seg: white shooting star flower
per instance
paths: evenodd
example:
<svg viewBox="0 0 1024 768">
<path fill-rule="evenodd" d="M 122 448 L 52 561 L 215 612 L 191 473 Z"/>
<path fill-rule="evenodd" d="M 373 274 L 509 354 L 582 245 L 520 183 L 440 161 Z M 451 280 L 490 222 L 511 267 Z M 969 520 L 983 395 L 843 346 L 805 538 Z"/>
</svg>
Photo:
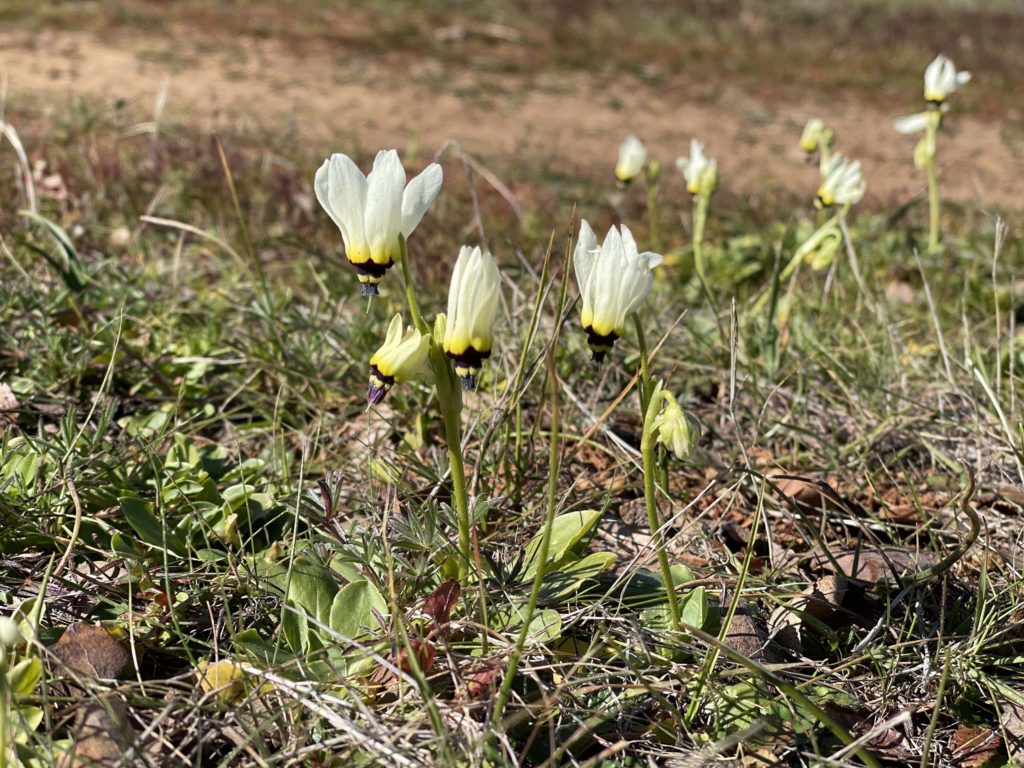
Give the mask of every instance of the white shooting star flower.
<svg viewBox="0 0 1024 768">
<path fill-rule="evenodd" d="M 621 144 L 615 170 L 615 174 L 620 184 L 627 184 L 642 172 L 646 160 L 647 152 L 646 147 L 639 138 L 634 135 L 630 135 Z"/>
<path fill-rule="evenodd" d="M 370 174 L 365 176 L 347 154 L 334 154 L 323 163 L 316 173 L 314 183 L 317 199 L 341 231 L 348 261 L 356 268 L 364 295 L 377 294 L 376 285 L 399 256 L 400 248 L 399 236 L 408 238 L 418 225 L 430 204 L 439 192 L 443 179 L 442 168 L 434 162 L 407 184 L 405 170 L 395 150 L 377 152 Z"/>
<path fill-rule="evenodd" d="M 704 151 L 704 146 L 697 139 L 691 139 L 691 148 L 689 157 L 681 157 L 676 159 L 676 166 L 683 174 L 686 181 L 688 193 L 708 197 L 714 192 L 718 182 L 717 165 L 715 160 L 707 157 Z"/>
<path fill-rule="evenodd" d="M 460 250 L 450 284 L 443 344 L 445 354 L 453 360 L 456 372 L 464 388 L 470 390 L 475 388 L 476 379 L 484 360 L 490 356 L 493 344 L 493 330 L 499 306 L 500 273 L 497 265 L 490 253 L 478 247 L 463 246 Z"/>
<path fill-rule="evenodd" d="M 930 63 L 925 72 L 924 79 L 924 99 L 933 104 L 942 104 L 948 96 L 970 81 L 971 77 L 970 73 L 966 71 L 957 71 L 952 61 L 941 53 Z"/>
<path fill-rule="evenodd" d="M 627 317 L 639 307 L 650 291 L 653 282 L 652 269 L 662 263 L 664 257 L 652 252 L 639 253 L 634 237 L 625 225 L 610 228 L 600 248 L 590 224 L 584 220 L 581 224 L 579 237 L 574 252 L 575 273 L 582 300 L 581 320 L 595 362 L 601 362 L 619 337 L 623 336 Z"/>
<path fill-rule="evenodd" d="M 818 204 L 825 207 L 836 205 L 856 204 L 863 197 L 866 187 L 862 177 L 860 163 L 856 161 L 851 163 L 844 160 L 842 154 L 837 154 L 832 157 L 823 181 L 818 190 Z"/>
<path fill-rule="evenodd" d="M 406 382 L 425 370 L 428 357 L 430 336 L 419 332 L 415 327 L 411 326 L 403 331 L 403 322 L 401 316 L 396 314 L 389 325 L 384 342 L 370 359 L 370 385 L 367 399 L 372 405 L 380 404 L 393 384 Z"/>
</svg>

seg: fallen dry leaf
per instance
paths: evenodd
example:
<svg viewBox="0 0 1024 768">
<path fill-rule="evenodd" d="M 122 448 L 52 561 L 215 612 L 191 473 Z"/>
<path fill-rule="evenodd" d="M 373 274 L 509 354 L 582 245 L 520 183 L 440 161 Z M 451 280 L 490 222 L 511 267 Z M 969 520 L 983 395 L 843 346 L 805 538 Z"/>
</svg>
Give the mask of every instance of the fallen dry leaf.
<svg viewBox="0 0 1024 768">
<path fill-rule="evenodd" d="M 104 628 L 78 622 L 68 627 L 60 638 L 51 648 L 51 652 L 68 670 L 80 675 L 97 679 L 113 679 L 120 675 L 130 660 L 130 656 L 123 644 L 112 636 Z"/>
<path fill-rule="evenodd" d="M 970 726 L 961 724 L 953 735 L 953 758 L 956 765 L 965 768 L 993 768 L 1004 763 L 1005 759 L 1002 753 L 1002 739 L 993 729 L 982 726 Z"/>
</svg>

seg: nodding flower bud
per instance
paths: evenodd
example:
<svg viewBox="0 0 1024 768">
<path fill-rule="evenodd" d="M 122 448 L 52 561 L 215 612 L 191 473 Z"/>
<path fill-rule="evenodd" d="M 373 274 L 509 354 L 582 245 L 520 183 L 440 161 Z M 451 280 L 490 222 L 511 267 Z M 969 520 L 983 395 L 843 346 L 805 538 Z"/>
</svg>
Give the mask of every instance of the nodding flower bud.
<svg viewBox="0 0 1024 768">
<path fill-rule="evenodd" d="M 800 147 L 805 153 L 810 154 L 818 150 L 820 146 L 828 147 L 831 145 L 834 135 L 832 129 L 825 124 L 820 118 L 811 118 L 806 124 L 803 130 L 800 140 Z"/>
<path fill-rule="evenodd" d="M 624 224 L 620 228 L 612 227 L 599 248 L 594 232 L 587 221 L 581 221 L 579 237 L 574 253 L 574 267 L 582 301 L 581 319 L 595 363 L 601 362 L 625 329 L 626 318 L 639 307 L 650 291 L 653 282 L 652 269 L 662 263 L 663 256 L 650 252 L 640 253 L 629 229 Z"/>
<path fill-rule="evenodd" d="M 377 294 L 377 284 L 399 255 L 400 237 L 408 238 L 418 225 L 430 204 L 440 190 L 443 178 L 441 167 L 434 162 L 407 184 L 405 170 L 395 150 L 378 151 L 370 174 L 364 176 L 352 159 L 343 154 L 334 154 L 324 162 L 315 174 L 314 187 L 318 201 L 340 230 L 348 260 L 356 269 L 364 296 Z"/>
<path fill-rule="evenodd" d="M 818 190 L 816 203 L 821 207 L 829 207 L 837 204 L 842 205 L 857 203 L 864 195 L 866 186 L 863 180 L 859 160 L 851 163 L 845 161 L 842 155 L 838 153 L 831 158 L 822 183 Z"/>
<path fill-rule="evenodd" d="M 942 104 L 948 96 L 970 81 L 971 77 L 970 73 L 966 71 L 957 71 L 952 61 L 941 53 L 928 66 L 924 75 L 924 99 L 931 104 L 938 105 Z"/>
<path fill-rule="evenodd" d="M 475 390 L 477 376 L 485 360 L 490 356 L 493 344 L 493 329 L 499 305 L 500 272 L 491 254 L 476 247 L 462 246 L 453 272 L 449 293 L 443 346 L 445 354 L 454 361 L 456 372 L 464 389 Z"/>
<path fill-rule="evenodd" d="M 659 390 L 663 405 L 659 413 L 655 416 L 652 426 L 657 435 L 657 441 L 673 453 L 678 459 L 685 459 L 690 455 L 699 438 L 699 429 L 689 418 L 678 403 L 674 396 L 666 391 Z"/>
<path fill-rule="evenodd" d="M 382 402 L 390 388 L 395 384 L 410 380 L 424 370 L 428 357 L 430 337 L 411 326 L 403 332 L 403 324 L 401 316 L 396 314 L 389 325 L 384 343 L 370 359 L 370 381 L 368 400 L 373 406 Z"/>
<path fill-rule="evenodd" d="M 647 151 L 641 140 L 633 135 L 629 135 L 620 146 L 618 159 L 615 170 L 615 175 L 620 184 L 627 184 L 640 174 L 646 161 Z"/>
<path fill-rule="evenodd" d="M 694 195 L 709 198 L 717 187 L 718 181 L 717 164 L 715 160 L 707 157 L 704 151 L 704 146 L 695 139 L 691 139 L 691 149 L 689 157 L 681 157 L 676 160 L 677 167 L 684 175 L 688 192 Z"/>
</svg>

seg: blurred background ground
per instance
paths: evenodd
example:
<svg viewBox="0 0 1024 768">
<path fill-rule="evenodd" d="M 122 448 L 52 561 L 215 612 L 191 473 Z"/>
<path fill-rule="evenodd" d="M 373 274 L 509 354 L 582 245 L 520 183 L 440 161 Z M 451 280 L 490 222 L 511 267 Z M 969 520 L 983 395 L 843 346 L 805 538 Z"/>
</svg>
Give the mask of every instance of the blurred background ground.
<svg viewBox="0 0 1024 768">
<path fill-rule="evenodd" d="M 501 172 L 520 165 L 604 182 L 609 176 L 618 142 L 629 132 L 640 134 L 663 164 L 687 153 L 690 136 L 701 138 L 721 164 L 724 192 L 746 198 L 754 207 L 811 195 L 817 179 L 795 144 L 801 127 L 809 116 L 821 116 L 837 127 L 840 150 L 863 161 L 870 206 L 901 204 L 922 194 L 924 179 L 910 164 L 914 140 L 892 130 L 892 119 L 919 110 L 923 67 L 940 51 L 975 75 L 970 87 L 954 100 L 955 115 L 941 149 L 942 190 L 946 198 L 1009 211 L 1024 208 L 1024 189 L 1017 182 L 1024 166 L 1024 4 L 1015 1 L 915 0 L 853 2 L 700 0 L 624 3 L 596 0 L 446 2 L 285 0 L 270 2 L 95 0 L 64 2 L 5 0 L 0 5 L 0 67 L 9 105 L 22 119 L 59 117 L 79 96 L 125 110 L 139 120 L 158 117 L 204 131 L 270 134 L 307 147 L 310 156 L 386 146 L 432 154 L 450 138 Z"/>
</svg>

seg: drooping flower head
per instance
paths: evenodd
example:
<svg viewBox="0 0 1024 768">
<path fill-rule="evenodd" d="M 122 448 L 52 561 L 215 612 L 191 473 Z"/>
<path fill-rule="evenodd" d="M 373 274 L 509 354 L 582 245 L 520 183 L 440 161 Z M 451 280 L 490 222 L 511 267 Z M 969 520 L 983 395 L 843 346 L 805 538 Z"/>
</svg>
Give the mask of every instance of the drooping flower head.
<svg viewBox="0 0 1024 768">
<path fill-rule="evenodd" d="M 686 181 L 687 189 L 690 194 L 710 197 L 717 186 L 718 181 L 717 164 L 715 160 L 707 157 L 704 151 L 704 147 L 697 139 L 691 139 L 691 148 L 689 157 L 681 157 L 676 160 L 677 167 L 683 174 Z"/>
<path fill-rule="evenodd" d="M 370 382 L 368 397 L 370 404 L 379 404 L 393 385 L 407 381 L 424 371 L 428 357 L 430 337 L 411 326 L 403 331 L 403 324 L 401 316 L 396 314 L 389 325 L 384 342 L 370 359 Z"/>
<path fill-rule="evenodd" d="M 314 183 L 317 199 L 341 231 L 348 261 L 357 269 L 363 295 L 376 294 L 378 282 L 399 256 L 399 236 L 408 238 L 415 229 L 440 189 L 443 179 L 442 168 L 434 162 L 407 184 L 405 170 L 395 150 L 377 152 L 371 172 L 366 177 L 348 156 L 335 153 L 323 163 L 316 173 Z"/>
<path fill-rule="evenodd" d="M 627 184 L 640 174 L 645 164 L 647 153 L 646 148 L 640 139 L 634 135 L 629 135 L 620 146 L 618 159 L 614 173 L 621 184 Z"/>
<path fill-rule="evenodd" d="M 849 163 L 838 153 L 831 157 L 829 166 L 817 194 L 817 203 L 821 206 L 827 207 L 835 205 L 855 204 L 862 198 L 866 190 L 866 186 L 863 180 L 859 161 Z"/>
<path fill-rule="evenodd" d="M 574 252 L 574 268 L 582 299 L 581 320 L 595 362 L 601 362 L 616 340 L 624 334 L 627 317 L 639 307 L 650 291 L 653 282 L 652 269 L 662 263 L 664 257 L 652 252 L 640 253 L 629 229 L 625 226 L 611 228 L 600 246 L 590 225 L 585 220 L 581 222 L 579 237 Z"/>
<path fill-rule="evenodd" d="M 663 401 L 663 407 L 653 420 L 652 427 L 657 435 L 657 441 L 663 445 L 679 459 L 687 458 L 695 446 L 699 437 L 699 429 L 692 423 L 675 398 L 671 393 L 661 390 L 660 382 L 658 391 Z"/>
<path fill-rule="evenodd" d="M 957 90 L 970 81 L 971 77 L 970 73 L 966 71 L 957 71 L 952 61 L 940 53 L 927 67 L 924 77 L 924 99 L 932 105 L 941 105 L 949 95 Z"/>
<path fill-rule="evenodd" d="M 443 347 L 446 355 L 453 360 L 456 372 L 464 388 L 470 390 L 475 389 L 476 379 L 484 360 L 490 356 L 493 344 L 493 329 L 499 305 L 500 272 L 491 254 L 476 247 L 462 246 L 450 282 Z"/>
</svg>

